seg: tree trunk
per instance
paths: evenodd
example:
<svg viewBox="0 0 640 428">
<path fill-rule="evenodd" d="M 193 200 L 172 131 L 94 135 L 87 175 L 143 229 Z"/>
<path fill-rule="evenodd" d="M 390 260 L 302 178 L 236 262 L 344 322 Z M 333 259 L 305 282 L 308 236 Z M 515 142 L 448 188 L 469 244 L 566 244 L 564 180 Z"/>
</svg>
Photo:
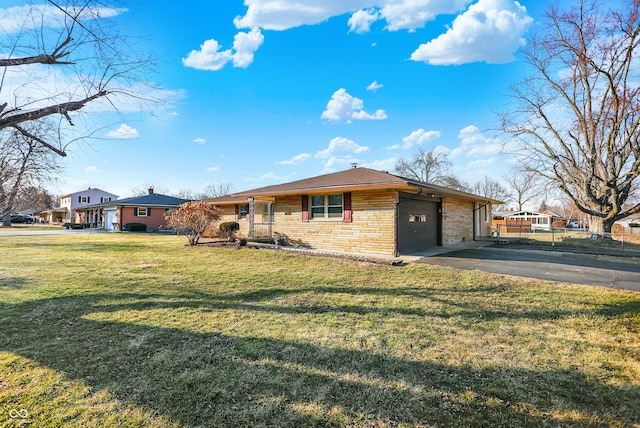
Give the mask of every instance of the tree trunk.
<svg viewBox="0 0 640 428">
<path fill-rule="evenodd" d="M 598 217 L 590 216 L 589 221 L 589 232 L 600 235 L 605 234 L 610 234 L 613 226 L 614 222 L 613 220 L 609 220 Z"/>
</svg>

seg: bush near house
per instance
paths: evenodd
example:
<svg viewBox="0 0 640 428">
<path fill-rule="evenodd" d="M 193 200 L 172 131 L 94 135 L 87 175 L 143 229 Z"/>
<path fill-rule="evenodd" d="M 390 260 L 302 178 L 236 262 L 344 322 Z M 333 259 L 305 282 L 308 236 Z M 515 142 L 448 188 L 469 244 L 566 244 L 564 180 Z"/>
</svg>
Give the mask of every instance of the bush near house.
<svg viewBox="0 0 640 428">
<path fill-rule="evenodd" d="M 65 223 L 61 226 L 65 229 L 82 229 L 86 226 L 84 224 L 80 223 L 66 222 L 68 223 Z"/>
<path fill-rule="evenodd" d="M 125 231 L 134 232 L 142 232 L 146 231 L 148 225 L 141 223 L 131 222 L 133 223 L 129 223 L 125 224 L 124 229 Z"/>
<path fill-rule="evenodd" d="M 227 238 L 232 241 L 234 237 L 234 233 L 240 229 L 239 223 L 234 221 L 229 222 L 224 222 L 219 225 L 219 237 Z"/>
</svg>

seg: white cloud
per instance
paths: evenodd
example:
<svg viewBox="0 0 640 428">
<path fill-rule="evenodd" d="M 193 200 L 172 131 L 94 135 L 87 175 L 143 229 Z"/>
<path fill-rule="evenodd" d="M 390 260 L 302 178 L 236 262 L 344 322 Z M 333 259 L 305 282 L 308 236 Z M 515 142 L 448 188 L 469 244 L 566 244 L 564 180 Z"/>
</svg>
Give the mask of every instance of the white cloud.
<svg viewBox="0 0 640 428">
<path fill-rule="evenodd" d="M 70 72 L 69 68 L 59 68 L 38 64 L 34 64 L 27 67 L 9 67 L 4 70 L 4 80 L 2 84 L 2 92 L 13 95 L 5 100 L 10 104 L 6 109 L 29 109 L 42 107 L 71 100 L 80 100 L 97 92 L 97 80 L 103 77 Z M 116 110 L 120 112 L 132 112 L 151 111 L 161 107 L 173 108 L 172 104 L 184 97 L 184 92 L 179 90 L 170 90 L 153 86 L 149 83 L 128 85 L 124 81 L 116 84 L 119 91 L 114 91 L 107 96 L 98 98 L 86 104 L 81 111 L 95 113 L 110 112 Z M 76 113 L 71 113 L 72 118 L 78 117 Z"/>
<path fill-rule="evenodd" d="M 421 128 L 412 132 L 410 135 L 403 138 L 403 143 L 402 148 L 406 150 L 411 148 L 417 145 L 420 145 L 434 140 L 441 137 L 440 131 L 435 131 L 431 130 L 427 131 Z"/>
<path fill-rule="evenodd" d="M 367 86 L 366 90 L 369 91 L 376 92 L 376 91 L 384 86 L 376 81 L 374 81 L 369 85 Z"/>
<path fill-rule="evenodd" d="M 183 65 L 200 70 L 216 71 L 222 69 L 228 62 L 232 60 L 233 55 L 231 50 L 220 51 L 221 46 L 219 44 L 214 38 L 206 41 L 200 46 L 200 50 L 192 50 L 187 57 L 182 59 Z"/>
<path fill-rule="evenodd" d="M 348 21 L 348 24 L 350 28 L 349 32 L 354 32 L 359 34 L 366 33 L 370 31 L 370 27 L 372 23 L 380 19 L 380 13 L 375 9 L 372 8 L 368 9 L 364 9 L 354 12 Z"/>
<path fill-rule="evenodd" d="M 495 164 L 498 158 L 494 157 L 490 157 L 492 158 L 483 159 L 479 159 L 469 162 L 467 166 L 469 168 L 487 168 Z"/>
<path fill-rule="evenodd" d="M 412 31 L 418 28 L 422 28 L 428 22 L 434 19 L 437 15 L 444 14 L 453 14 L 463 9 L 471 0 L 388 0 L 383 2 L 383 6 L 381 10 L 381 15 L 388 23 L 387 28 L 390 32 L 404 29 Z"/>
<path fill-rule="evenodd" d="M 388 30 L 393 31 L 404 29 L 411 31 L 424 26 L 426 22 L 432 20 L 436 15 L 454 13 L 462 9 L 471 0 L 334 0 L 320 2 L 316 0 L 244 0 L 247 7 L 246 15 L 235 18 L 234 23 L 237 28 L 247 28 L 258 27 L 270 30 L 285 30 L 304 25 L 312 25 L 324 22 L 330 18 L 348 13 L 353 13 L 348 23 L 351 32 L 363 32 L 368 30 L 370 25 L 377 20 L 386 20 Z"/>
<path fill-rule="evenodd" d="M 264 37 L 258 28 L 254 27 L 249 33 L 245 33 L 241 32 L 235 35 L 233 47 L 235 51 L 233 58 L 233 66 L 239 68 L 246 68 L 254 61 L 254 54 L 263 43 Z"/>
<path fill-rule="evenodd" d="M 364 167 L 378 170 L 383 171 L 393 171 L 397 162 L 398 162 L 398 158 L 392 157 L 386 159 L 368 162 L 363 163 L 361 166 Z"/>
<path fill-rule="evenodd" d="M 297 165 L 311 158 L 312 156 L 311 154 L 307 153 L 302 153 L 292 157 L 291 159 L 282 161 L 277 161 L 276 164 L 285 165 Z"/>
<path fill-rule="evenodd" d="M 97 173 L 102 172 L 102 171 L 97 168 L 98 167 L 91 165 L 93 166 L 88 166 L 84 169 L 84 173 L 85 172 Z"/>
<path fill-rule="evenodd" d="M 9 34 L 23 31 L 27 31 L 43 27 L 54 28 L 61 28 L 71 20 L 64 11 L 73 16 L 79 14 L 80 19 L 85 20 L 100 18 L 107 18 L 114 17 L 127 11 L 128 9 L 103 7 L 93 8 L 89 7 L 82 10 L 78 9 L 74 12 L 74 8 L 69 7 L 61 9 L 57 7 L 48 5 L 30 5 L 26 6 L 19 6 L 7 8 L 0 8 L 0 27 L 4 32 Z"/>
<path fill-rule="evenodd" d="M 329 159 L 340 153 L 356 154 L 368 152 L 370 147 L 366 146 L 361 146 L 349 139 L 342 137 L 336 137 L 331 140 L 327 149 L 319 151 L 315 154 L 315 158 L 325 159 Z"/>
<path fill-rule="evenodd" d="M 422 61 L 435 65 L 443 65 L 462 64 L 483 61 L 489 63 L 505 63 L 514 60 L 513 53 L 524 44 L 523 34 L 527 31 L 533 20 L 527 13 L 526 8 L 516 1 L 510 0 L 481 0 L 470 6 L 466 12 L 456 17 L 451 28 L 445 33 L 427 43 L 423 44 L 410 56 L 413 61 Z"/>
<path fill-rule="evenodd" d="M 325 110 L 320 117 L 331 122 L 344 122 L 351 123 L 352 120 L 382 120 L 387 118 L 386 112 L 380 109 L 371 115 L 364 110 L 364 103 L 361 99 L 354 97 L 347 93 L 345 89 L 341 88 L 334 93 Z"/>
<path fill-rule="evenodd" d="M 282 180 L 286 177 L 282 177 L 277 175 L 273 172 L 268 172 L 256 178 L 252 177 L 247 177 L 247 181 L 251 182 L 255 182 L 274 181 Z"/>
<path fill-rule="evenodd" d="M 213 166 L 208 168 L 205 170 L 208 172 L 215 172 L 219 170 L 219 167 L 217 166 Z"/>
<path fill-rule="evenodd" d="M 452 150 L 450 154 L 451 158 L 462 156 L 479 158 L 482 157 L 491 157 L 496 156 L 502 152 L 503 144 L 499 139 L 484 136 L 480 130 L 475 125 L 470 125 L 459 131 L 458 137 L 460 140 L 460 146 Z"/>
<path fill-rule="evenodd" d="M 139 137 L 139 133 L 138 130 L 128 125 L 123 123 L 118 129 L 110 131 L 105 135 L 109 138 L 118 139 L 134 139 Z"/>
<path fill-rule="evenodd" d="M 206 144 L 206 139 L 201 137 L 198 137 L 194 139 L 193 138 L 192 142 L 203 145 Z"/>
<path fill-rule="evenodd" d="M 240 32 L 236 34 L 234 38 L 233 49 L 221 50 L 222 47 L 217 40 L 213 39 L 207 40 L 200 46 L 200 50 L 192 50 L 182 61 L 185 66 L 200 70 L 215 71 L 221 70 L 227 63 L 232 62 L 234 67 L 239 68 L 246 68 L 254 61 L 254 54 L 263 43 L 264 37 L 258 28 L 254 27 L 249 33 Z"/>
<path fill-rule="evenodd" d="M 434 155 L 443 154 L 449 155 L 451 151 L 451 149 L 450 148 L 445 146 L 439 145 L 440 146 L 436 146 L 433 150 Z"/>
</svg>

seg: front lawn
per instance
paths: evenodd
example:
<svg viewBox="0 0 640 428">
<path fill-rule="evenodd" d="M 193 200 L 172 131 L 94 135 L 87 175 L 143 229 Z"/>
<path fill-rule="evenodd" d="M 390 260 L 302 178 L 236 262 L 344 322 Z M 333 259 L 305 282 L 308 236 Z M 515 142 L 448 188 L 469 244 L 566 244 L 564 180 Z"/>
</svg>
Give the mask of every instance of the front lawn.
<svg viewBox="0 0 640 428">
<path fill-rule="evenodd" d="M 530 280 L 416 264 L 392 266 L 259 250 L 185 247 L 186 237 L 112 233 L 0 238 L 0 425 L 46 427 L 165 426 L 272 426 L 276 427 L 345 426 L 463 426 L 610 426 L 627 427 L 640 425 L 640 294 Z"/>
</svg>

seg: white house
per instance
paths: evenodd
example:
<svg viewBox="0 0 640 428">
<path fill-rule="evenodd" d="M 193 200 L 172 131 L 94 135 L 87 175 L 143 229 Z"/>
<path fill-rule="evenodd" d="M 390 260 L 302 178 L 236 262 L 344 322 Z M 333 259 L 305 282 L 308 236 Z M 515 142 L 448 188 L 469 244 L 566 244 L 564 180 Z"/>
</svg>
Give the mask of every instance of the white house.
<svg viewBox="0 0 640 428">
<path fill-rule="evenodd" d="M 92 205 L 119 199 L 117 195 L 95 188 L 89 188 L 85 190 L 64 195 L 60 197 L 60 207 L 42 212 L 41 217 L 45 222 L 52 223 L 56 223 L 75 222 L 77 217 L 76 210 Z M 100 219 L 88 219 L 89 222 L 96 223 Z"/>
<path fill-rule="evenodd" d="M 494 227 L 498 225 L 510 225 L 513 227 L 517 226 L 530 228 L 532 230 L 551 230 L 554 219 L 558 218 L 558 216 L 549 211 L 542 213 L 527 211 L 504 211 L 500 212 L 494 212 L 493 216 L 494 220 Z"/>
</svg>

